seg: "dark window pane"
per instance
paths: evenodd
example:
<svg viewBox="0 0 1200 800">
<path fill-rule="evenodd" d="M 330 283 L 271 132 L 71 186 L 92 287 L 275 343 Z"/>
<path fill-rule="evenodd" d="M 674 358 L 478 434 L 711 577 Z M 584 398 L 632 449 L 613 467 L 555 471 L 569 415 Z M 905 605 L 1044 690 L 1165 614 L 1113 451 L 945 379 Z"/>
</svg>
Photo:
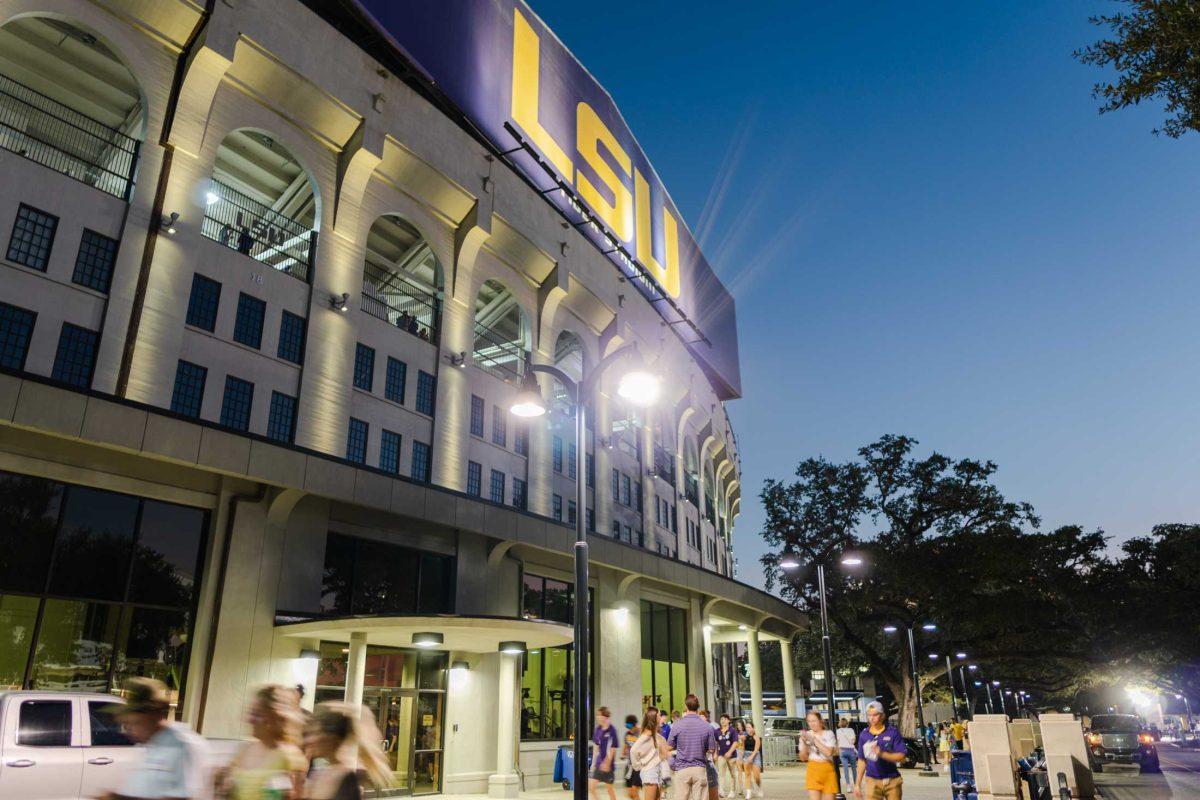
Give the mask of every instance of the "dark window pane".
<svg viewBox="0 0 1200 800">
<path fill-rule="evenodd" d="M 34 658 L 30 688 L 55 690 L 104 691 L 107 687 L 107 678 L 117 632 L 120 606 L 107 604 L 62 600 L 46 600 Z"/>
<path fill-rule="evenodd" d="M 391 431 L 383 430 L 381 436 L 380 459 L 379 465 L 382 470 L 395 474 L 399 474 L 400 468 L 400 459 L 401 435 Z"/>
<path fill-rule="evenodd" d="M 63 700 L 32 700 L 23 702 L 20 706 L 17 744 L 32 747 L 66 747 L 71 745 L 72 713 L 72 702 Z"/>
<path fill-rule="evenodd" d="M 116 653 L 116 667 L 113 677 L 113 686 L 120 686 L 126 680 L 133 677 L 150 677 L 161 681 L 177 696 L 182 685 L 187 662 L 189 621 L 187 612 L 142 608 L 127 609 L 121 626 Z"/>
<path fill-rule="evenodd" d="M 99 333 L 65 322 L 62 327 L 51 375 L 52 379 L 83 388 L 90 388 L 100 336 Z"/>
<path fill-rule="evenodd" d="M 296 398 L 273 390 L 270 408 L 267 433 L 268 438 L 285 443 L 292 443 L 294 435 L 296 408 Z"/>
<path fill-rule="evenodd" d="M 199 274 L 194 273 L 186 316 L 186 323 L 210 332 L 214 331 L 218 311 L 221 289 L 220 283 Z"/>
<path fill-rule="evenodd" d="M 239 297 L 234 330 L 234 340 L 240 343 L 256 349 L 260 348 L 266 308 L 265 302 L 242 292 Z"/>
<path fill-rule="evenodd" d="M 200 416 L 207 373 L 207 369 L 198 365 L 181 360 L 178 363 L 171 404 L 171 411 L 186 416 L 196 418 Z"/>
<path fill-rule="evenodd" d="M 428 690 L 444 689 L 447 654 L 440 652 L 421 652 L 418 658 L 418 671 L 417 688 Z M 422 726 L 418 724 L 418 748 L 423 749 L 427 747 L 420 733 Z M 431 695 L 421 695 L 422 698 L 435 697 Z M 425 709 L 425 702 L 420 705 Z M 437 747 L 441 745 L 435 744 L 431 747 Z"/>
<path fill-rule="evenodd" d="M 527 573 L 523 578 L 523 592 L 522 611 L 523 615 L 534 618 L 543 618 L 543 606 L 544 578 Z"/>
<path fill-rule="evenodd" d="M 36 313 L 0 302 L 0 366 L 10 369 L 23 370 L 37 316 Z"/>
<path fill-rule="evenodd" d="M 58 217 L 26 205 L 20 204 L 10 239 L 7 255 L 8 260 L 42 271 L 46 270 L 58 222 Z"/>
<path fill-rule="evenodd" d="M 565 582 L 547 578 L 545 584 L 545 609 L 544 618 L 551 621 L 564 622 L 571 622 L 573 615 L 573 601 L 571 585 Z"/>
<path fill-rule="evenodd" d="M 485 406 L 483 398 L 472 394 L 471 399 L 470 432 L 472 436 L 483 437 L 484 427 L 484 413 Z"/>
<path fill-rule="evenodd" d="M 124 734 L 120 723 L 107 709 L 109 701 L 89 701 L 87 705 L 90 725 L 90 742 L 92 746 L 133 746 L 134 742 Z"/>
<path fill-rule="evenodd" d="M 61 501 L 63 487 L 59 484 L 40 478 L 0 473 L 0 589 L 40 593 L 44 589 Z"/>
<path fill-rule="evenodd" d="M 446 556 L 425 553 L 421 555 L 420 587 L 417 610 L 422 613 L 450 613 L 454 610 L 453 592 L 453 571 L 454 559 Z"/>
<path fill-rule="evenodd" d="M 406 364 L 388 356 L 385 383 L 385 397 L 389 400 L 402 404 L 404 400 L 406 380 Z"/>
<path fill-rule="evenodd" d="M 431 463 L 431 447 L 426 443 L 414 440 L 412 444 L 412 456 L 410 468 L 410 475 L 414 481 L 425 482 L 430 481 Z"/>
<path fill-rule="evenodd" d="M 416 400 L 416 410 L 420 413 L 432 416 L 434 411 L 436 388 L 436 377 L 423 371 L 419 371 Z"/>
<path fill-rule="evenodd" d="M 282 312 L 277 354 L 279 358 L 298 364 L 302 364 L 305 346 L 306 330 L 306 320 L 287 311 Z"/>
<path fill-rule="evenodd" d="M 206 513 L 200 509 L 147 500 L 144 505 L 135 554 L 130 600 L 165 606 L 190 607 L 196 586 L 198 565 L 206 524 Z"/>
<path fill-rule="evenodd" d="M 50 585 L 50 594 L 113 600 L 120 600 L 124 596 L 139 500 L 133 497 L 84 487 L 71 486 L 67 491 L 62 526 L 58 537 Z"/>
<path fill-rule="evenodd" d="M 356 463 L 365 464 L 366 460 L 367 444 L 369 429 L 368 423 L 351 417 L 349 421 L 347 444 L 347 459 Z"/>
<path fill-rule="evenodd" d="M 468 494 L 478 497 L 481 496 L 481 472 L 482 468 L 480 464 L 473 461 L 469 461 L 468 466 L 466 490 Z"/>
<path fill-rule="evenodd" d="M 683 609 L 675 608 L 670 608 L 669 613 L 670 629 L 669 638 L 670 648 L 668 657 L 671 662 L 687 662 L 687 640 L 686 613 Z"/>
<path fill-rule="evenodd" d="M 417 577 L 418 560 L 416 552 L 370 540 L 359 540 L 358 557 L 356 561 L 353 614 L 410 613 L 417 609 Z"/>
<path fill-rule="evenodd" d="M 652 627 L 651 608 L 648 601 L 642 599 L 640 606 L 641 648 L 641 656 L 643 660 L 650 660 L 653 656 L 653 634 Z"/>
<path fill-rule="evenodd" d="M 353 386 L 368 392 L 372 391 L 375 350 L 358 342 L 356 349 L 353 377 Z"/>
<path fill-rule="evenodd" d="M 254 384 L 250 382 L 227 374 L 225 385 L 220 418 L 221 425 L 242 431 L 248 431 L 253 402 Z"/>
<path fill-rule="evenodd" d="M 74 283 L 105 293 L 109 291 L 118 245 L 117 241 L 88 229 L 84 229 L 72 278 Z"/>
<path fill-rule="evenodd" d="M 0 595 L 0 690 L 20 689 L 23 683 L 25 670 L 30 652 L 39 603 L 39 598 L 17 595 Z"/>
<path fill-rule="evenodd" d="M 351 588 L 354 582 L 354 571 L 356 539 L 329 533 L 326 543 L 322 585 L 321 608 L 324 613 L 332 615 L 349 615 L 351 611 Z"/>
</svg>

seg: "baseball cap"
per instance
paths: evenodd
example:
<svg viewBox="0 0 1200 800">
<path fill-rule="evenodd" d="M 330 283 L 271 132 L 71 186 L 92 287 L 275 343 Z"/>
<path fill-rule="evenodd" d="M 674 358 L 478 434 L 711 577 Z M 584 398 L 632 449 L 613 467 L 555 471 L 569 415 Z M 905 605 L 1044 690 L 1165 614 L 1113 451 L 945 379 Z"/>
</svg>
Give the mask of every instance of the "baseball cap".
<svg viewBox="0 0 1200 800">
<path fill-rule="evenodd" d="M 886 716 L 886 712 L 882 704 L 878 701 L 870 701 L 866 707 L 867 714 L 873 711 L 881 715 Z"/>
<path fill-rule="evenodd" d="M 145 713 L 161 715 L 169 713 L 170 705 L 167 687 L 160 681 L 150 678 L 138 677 L 127 680 L 123 687 L 124 702 L 111 704 L 105 710 L 115 715 Z"/>
</svg>

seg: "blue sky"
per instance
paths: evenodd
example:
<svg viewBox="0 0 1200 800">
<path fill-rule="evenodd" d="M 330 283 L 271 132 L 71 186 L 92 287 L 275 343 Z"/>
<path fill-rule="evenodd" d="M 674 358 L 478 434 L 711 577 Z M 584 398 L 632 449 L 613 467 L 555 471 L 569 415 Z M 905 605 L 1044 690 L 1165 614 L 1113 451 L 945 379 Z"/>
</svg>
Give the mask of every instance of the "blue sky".
<svg viewBox="0 0 1200 800">
<path fill-rule="evenodd" d="M 1195 331 L 1200 288 L 1196 218 L 1200 208 L 1200 134 L 1179 141 L 1152 135 L 1162 110 L 1146 107 L 1098 117 L 1089 88 L 1103 73 L 1074 61 L 1070 53 L 1099 35 L 1086 18 L 1118 8 L 1110 2 L 904 3 L 731 2 L 644 0 L 596 5 L 564 0 L 533 0 L 535 9 L 611 93 L 738 303 L 744 398 L 729 404 L 743 452 L 744 505 L 734 538 L 740 579 L 761 583 L 758 491 L 765 476 L 788 477 L 798 461 L 814 454 L 842 460 L 883 433 L 909 433 L 927 450 L 995 460 L 1002 491 L 1034 504 L 1047 526 L 1074 523 L 1105 529 L 1117 542 L 1161 522 L 1194 521 L 1200 472 L 1200 346 Z"/>
</svg>

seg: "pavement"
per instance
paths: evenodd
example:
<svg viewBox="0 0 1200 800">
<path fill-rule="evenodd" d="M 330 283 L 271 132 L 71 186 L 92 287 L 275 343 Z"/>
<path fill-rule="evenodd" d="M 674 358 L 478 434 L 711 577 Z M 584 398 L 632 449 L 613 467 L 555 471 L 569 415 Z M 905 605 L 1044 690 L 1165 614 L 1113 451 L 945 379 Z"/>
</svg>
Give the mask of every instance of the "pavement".
<svg viewBox="0 0 1200 800">
<path fill-rule="evenodd" d="M 1200 752 L 1190 747 L 1186 749 L 1172 743 L 1160 743 L 1158 747 L 1162 772 L 1158 774 L 1141 774 L 1135 769 L 1109 766 L 1103 773 L 1095 775 L 1097 787 L 1105 800 L 1193 800 L 1200 797 Z"/>
</svg>

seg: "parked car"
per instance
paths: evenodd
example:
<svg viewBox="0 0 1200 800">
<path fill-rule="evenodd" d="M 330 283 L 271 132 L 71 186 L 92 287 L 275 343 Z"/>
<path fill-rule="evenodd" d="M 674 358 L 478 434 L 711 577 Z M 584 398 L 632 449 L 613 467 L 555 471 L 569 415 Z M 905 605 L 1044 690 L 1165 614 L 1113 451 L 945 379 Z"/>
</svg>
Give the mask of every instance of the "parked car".
<svg viewBox="0 0 1200 800">
<path fill-rule="evenodd" d="M 1085 735 L 1090 764 L 1093 772 L 1102 772 L 1105 764 L 1131 764 L 1139 766 L 1142 772 L 1160 772 L 1159 758 L 1154 737 L 1137 716 L 1121 714 L 1094 715 Z"/>
</svg>

